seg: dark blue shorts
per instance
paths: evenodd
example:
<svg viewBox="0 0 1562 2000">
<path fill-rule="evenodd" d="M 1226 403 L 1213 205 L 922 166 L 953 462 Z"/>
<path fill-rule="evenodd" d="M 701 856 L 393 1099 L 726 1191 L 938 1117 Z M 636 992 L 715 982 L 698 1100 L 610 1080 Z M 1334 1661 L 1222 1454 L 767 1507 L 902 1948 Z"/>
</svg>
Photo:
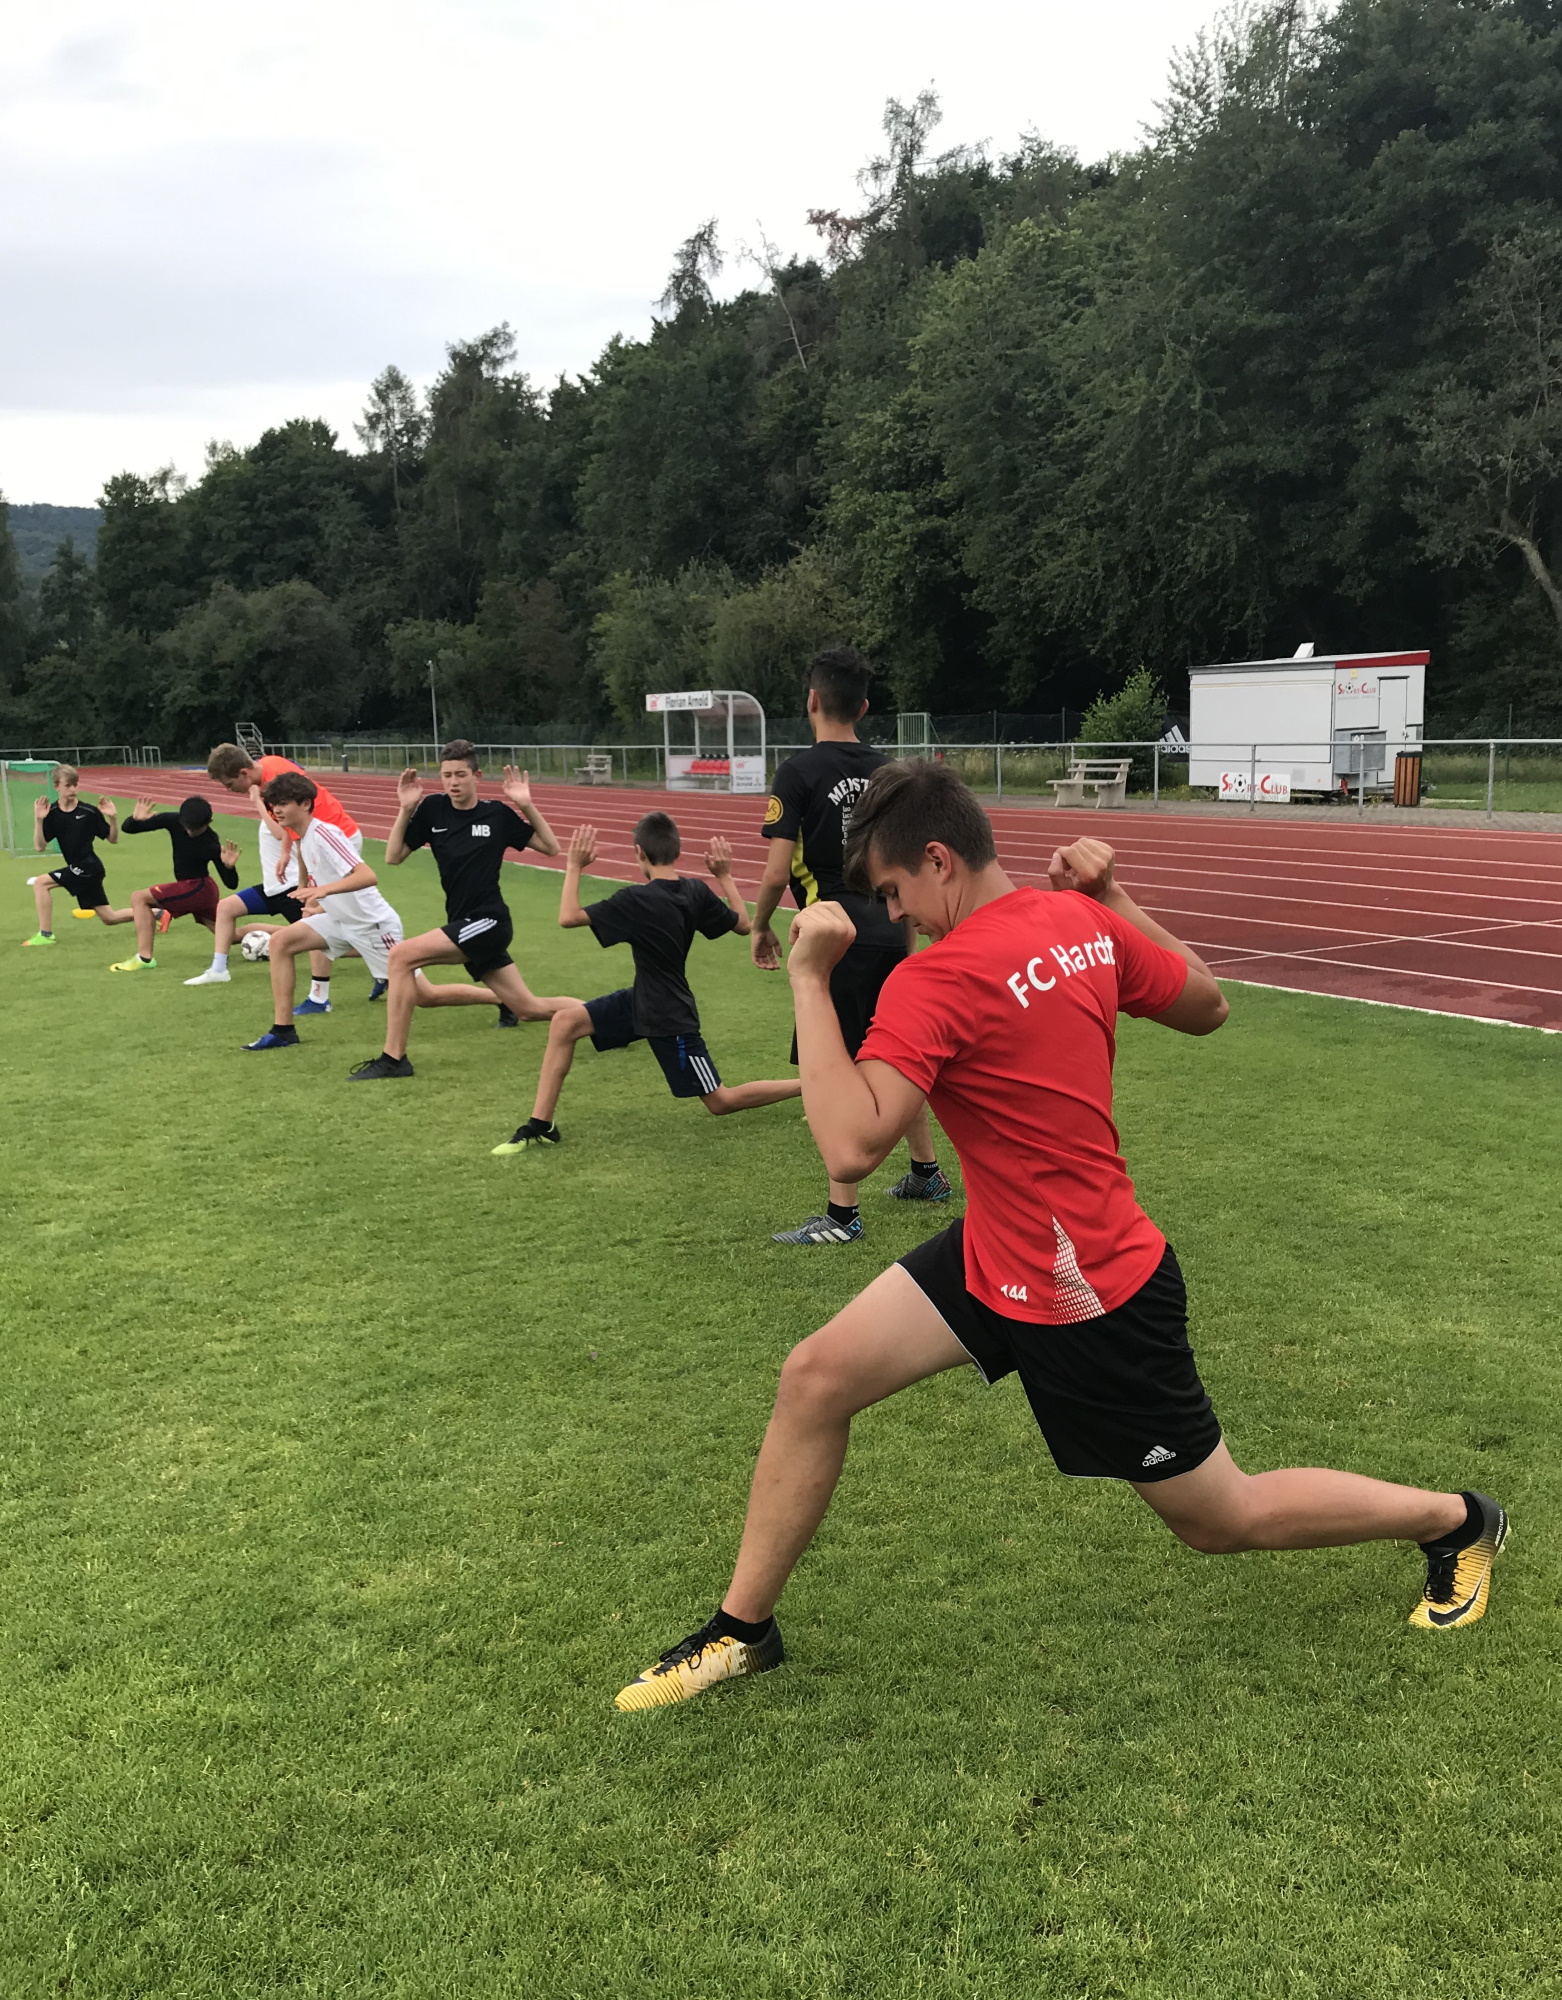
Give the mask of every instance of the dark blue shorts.
<svg viewBox="0 0 1562 2000">
<path fill-rule="evenodd" d="M 620 989 L 584 1003 L 592 1023 L 592 1046 L 603 1052 L 625 1048 L 644 1038 L 662 1068 L 671 1093 L 678 1098 L 702 1098 L 720 1087 L 721 1079 L 700 1034 L 641 1037 L 634 1025 L 632 989 Z"/>
<path fill-rule="evenodd" d="M 253 886 L 238 892 L 239 899 L 248 914 L 255 917 L 268 916 L 278 917 L 290 924 L 302 920 L 302 906 L 291 892 L 268 893 L 262 886 Z"/>
</svg>

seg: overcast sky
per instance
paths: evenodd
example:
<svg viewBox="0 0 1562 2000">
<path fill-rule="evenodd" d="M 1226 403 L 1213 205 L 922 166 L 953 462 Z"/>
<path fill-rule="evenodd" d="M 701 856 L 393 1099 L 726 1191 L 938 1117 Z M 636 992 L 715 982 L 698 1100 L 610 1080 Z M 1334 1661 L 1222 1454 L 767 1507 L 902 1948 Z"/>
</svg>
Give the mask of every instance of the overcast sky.
<svg viewBox="0 0 1562 2000">
<path fill-rule="evenodd" d="M 227 0 L 54 0 L 50 8 L 9 8 L 0 67 L 0 491 L 11 500 L 90 504 L 112 472 L 168 464 L 198 475 L 208 438 L 244 444 L 288 416 L 324 416 L 349 444 L 368 380 L 391 360 L 424 383 L 439 370 L 445 344 L 508 318 L 534 380 L 586 369 L 612 332 L 643 333 L 678 242 L 713 213 L 729 252 L 764 231 L 787 252 L 814 248 L 805 210 L 853 202 L 857 169 L 878 148 L 883 101 L 934 85 L 946 111 L 938 145 L 984 140 L 1003 153 L 1029 129 L 1092 158 L 1135 144 L 1162 93 L 1170 55 L 1211 18 L 1217 0 L 894 0 L 799 0 L 761 11 L 702 0 L 437 0 L 277 0 L 242 8 Z"/>
</svg>

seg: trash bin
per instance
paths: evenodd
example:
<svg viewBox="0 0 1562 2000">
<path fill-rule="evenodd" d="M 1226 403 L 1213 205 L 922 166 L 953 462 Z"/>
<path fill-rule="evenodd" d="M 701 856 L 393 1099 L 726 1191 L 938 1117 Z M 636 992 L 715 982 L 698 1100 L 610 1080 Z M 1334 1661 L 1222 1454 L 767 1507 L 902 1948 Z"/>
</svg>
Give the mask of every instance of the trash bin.
<svg viewBox="0 0 1562 2000">
<path fill-rule="evenodd" d="M 1393 800 L 1395 807 L 1418 807 L 1421 799 L 1422 765 L 1422 752 L 1418 750 L 1397 753 L 1395 758 Z"/>
</svg>

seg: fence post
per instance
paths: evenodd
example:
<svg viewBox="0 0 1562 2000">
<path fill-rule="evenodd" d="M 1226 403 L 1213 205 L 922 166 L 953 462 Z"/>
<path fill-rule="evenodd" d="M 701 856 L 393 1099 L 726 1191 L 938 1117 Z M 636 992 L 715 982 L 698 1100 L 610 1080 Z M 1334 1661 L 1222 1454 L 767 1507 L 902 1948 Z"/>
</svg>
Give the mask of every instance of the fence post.
<svg viewBox="0 0 1562 2000">
<path fill-rule="evenodd" d="M 1364 818 L 1365 790 L 1365 763 L 1367 744 L 1364 736 L 1358 743 L 1358 818 Z"/>
<path fill-rule="evenodd" d="M 1003 794 L 1002 747 L 1001 743 L 994 742 L 995 754 L 996 790 L 997 799 L 1001 801 Z"/>
<path fill-rule="evenodd" d="M 1489 820 L 1494 816 L 1495 741 L 1491 741 L 1489 746 L 1488 774 L 1486 808 L 1486 815 Z"/>
<path fill-rule="evenodd" d="M 1250 813 L 1256 811 L 1256 743 L 1251 748 L 1250 771 Z"/>
<path fill-rule="evenodd" d="M 1153 782 L 1152 805 L 1153 809 L 1158 809 L 1159 793 L 1159 767 L 1160 745 L 1158 740 L 1153 749 Z"/>
</svg>

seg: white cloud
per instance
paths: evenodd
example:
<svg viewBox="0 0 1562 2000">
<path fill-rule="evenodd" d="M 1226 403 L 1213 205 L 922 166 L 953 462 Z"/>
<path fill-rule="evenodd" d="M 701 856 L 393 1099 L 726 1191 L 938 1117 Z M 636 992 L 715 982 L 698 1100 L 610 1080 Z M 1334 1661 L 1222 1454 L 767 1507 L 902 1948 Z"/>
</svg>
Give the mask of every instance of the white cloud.
<svg viewBox="0 0 1562 2000">
<path fill-rule="evenodd" d="M 1169 54 L 1205 21 L 1213 0 L 970 1 L 955 13 L 928 0 L 802 0 L 763 15 L 704 0 L 583 0 L 553 8 L 488 0 L 388 0 L 371 10 L 339 0 L 282 0 L 252 11 L 201 0 L 58 0 L 11 22 L 0 60 L 0 175 L 13 194 L 0 214 L 0 280 L 13 307 L 0 327 L 0 488 L 16 499 L 90 500 L 111 471 L 199 461 L 187 440 L 216 433 L 242 441 L 292 414 L 322 414 L 346 430 L 369 377 L 391 359 L 424 380 L 438 368 L 444 344 L 508 317 L 517 330 L 521 362 L 539 379 L 586 367 L 613 331 L 643 332 L 678 241 L 714 212 L 729 248 L 763 227 L 787 250 L 809 248 L 808 207 L 852 202 L 856 169 L 876 147 L 883 100 L 935 84 L 945 109 L 941 143 L 986 139 L 1002 152 L 1030 128 L 1091 158 L 1133 144 L 1163 86 Z"/>
</svg>

